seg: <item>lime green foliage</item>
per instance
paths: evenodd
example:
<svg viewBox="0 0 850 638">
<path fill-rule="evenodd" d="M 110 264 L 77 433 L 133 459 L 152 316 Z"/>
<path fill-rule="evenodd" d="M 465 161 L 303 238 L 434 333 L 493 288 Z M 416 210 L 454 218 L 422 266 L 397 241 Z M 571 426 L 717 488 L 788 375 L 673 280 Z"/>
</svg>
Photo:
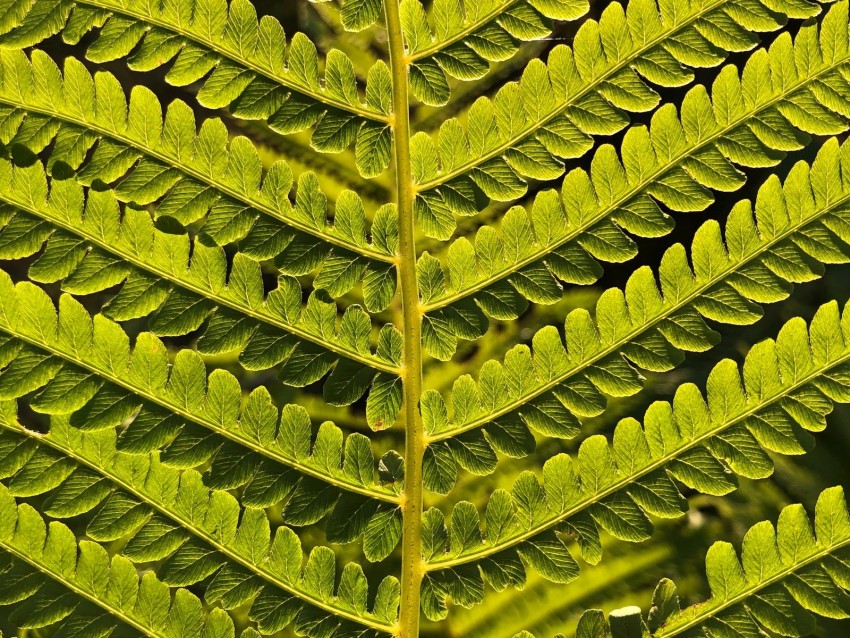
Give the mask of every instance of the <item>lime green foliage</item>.
<svg viewBox="0 0 850 638">
<path fill-rule="evenodd" d="M 562 295 L 562 284 L 591 284 L 603 273 L 599 262 L 624 262 L 638 254 L 635 242 L 628 235 L 659 238 L 672 230 L 674 222 L 657 205 L 676 212 L 702 211 L 715 201 L 710 189 L 731 192 L 744 185 L 746 176 L 733 166 L 768 167 L 779 163 L 787 151 L 801 149 L 811 138 L 806 134 L 831 135 L 846 131 L 847 105 L 827 88 L 833 84 L 843 85 L 850 58 L 847 47 L 827 45 L 838 32 L 846 42 L 845 18 L 837 11 L 824 20 L 822 35 L 816 23 L 803 27 L 795 43 L 787 32 L 779 36 L 768 50 L 760 49 L 750 56 L 741 73 L 732 64 L 721 69 L 709 92 L 701 85 L 689 90 L 678 109 L 670 103 L 655 110 L 650 127 L 632 126 L 626 131 L 618 153 L 611 144 L 598 147 L 587 171 L 577 167 L 564 177 L 561 193 L 547 190 L 538 194 L 529 208 L 513 207 L 503 216 L 501 233 L 483 225 L 472 242 L 462 236 L 449 244 L 446 269 L 426 252 L 419 260 L 419 272 L 427 319 L 423 325 L 426 350 L 436 358 L 451 358 L 458 338 L 477 338 L 486 330 L 487 318 L 514 319 L 532 303 L 552 304 Z M 529 75 L 541 88 L 528 88 L 506 108 L 515 113 L 525 102 L 561 104 L 554 91 L 559 82 L 555 71 L 531 64 L 519 84 L 521 88 Z M 491 143 L 473 138 L 472 131 L 490 131 L 492 124 L 470 122 L 470 149 Z M 424 157 L 435 157 L 434 145 L 429 145 L 420 163 L 436 174 L 437 164 L 428 165 Z M 527 173 L 535 179 L 551 179 L 563 173 L 563 164 L 556 161 L 557 171 L 551 175 Z M 499 121 L 490 104 L 479 101 L 489 120 Z M 481 180 L 475 182 L 491 198 L 502 199 Z M 505 197 L 509 202 L 525 194 L 524 185 Z M 570 95 L 579 89 L 569 87 L 560 90 Z M 448 239 L 455 224 L 447 225 Z M 498 178 L 499 189 L 508 182 Z"/>
<path fill-rule="evenodd" d="M 640 608 L 630 607 L 612 612 L 607 623 L 601 612 L 587 612 L 580 621 L 576 635 L 580 638 L 626 638 L 630 636 L 690 636 L 695 628 L 702 628 L 711 635 L 759 635 L 761 627 L 782 636 L 805 636 L 814 632 L 816 616 L 843 619 L 849 617 L 847 589 L 850 585 L 849 574 L 850 517 L 842 488 L 829 488 L 818 497 L 813 526 L 802 505 L 791 505 L 782 510 L 775 527 L 769 520 L 756 524 L 744 534 L 740 559 L 731 543 L 717 542 L 708 551 L 706 558 L 706 573 L 712 596 L 707 602 L 680 610 L 675 583 L 669 580 L 661 581 L 655 592 L 652 609 L 645 619 L 641 618 Z"/>
<path fill-rule="evenodd" d="M 613 434 L 612 445 L 600 434 L 584 439 L 574 460 L 562 453 L 543 464 L 542 483 L 531 471 L 520 475 L 510 493 L 499 489 L 491 496 L 484 515 L 486 534 L 482 537 L 479 516 L 473 504 L 461 501 L 452 511 L 450 536 L 439 510 L 429 510 L 425 516 L 427 570 L 426 590 L 436 601 L 424 610 L 431 617 L 440 617 L 446 609 L 439 597 L 449 594 L 455 602 L 474 604 L 483 596 L 485 581 L 497 590 L 509 585 L 522 586 L 525 581 L 524 562 L 555 583 L 572 582 L 580 572 L 566 545 L 552 532 L 559 529 L 574 534 L 584 560 L 594 565 L 603 557 L 599 528 L 621 540 L 639 542 L 649 539 L 654 528 L 647 515 L 662 518 L 680 517 L 688 508 L 673 480 L 700 492 L 721 496 L 736 489 L 735 474 L 752 479 L 767 478 L 774 469 L 769 453 L 802 454 L 815 443 L 807 432 L 824 430 L 833 401 L 850 402 L 846 376 L 850 369 L 850 311 L 841 316 L 835 303 L 823 306 L 814 317 L 809 332 L 802 318 L 786 323 L 775 341 L 763 341 L 751 349 L 740 371 L 732 360 L 721 361 L 709 374 L 705 395 L 693 384 L 680 385 L 673 401 L 652 403 L 641 424 L 631 417 L 620 421 Z"/>
<path fill-rule="evenodd" d="M 831 291 L 817 308 L 754 332 L 762 315 L 798 298 L 796 285 L 830 279 L 826 267 L 850 262 L 850 70 L 849 2 L 793 0 L 344 0 L 278 7 L 283 22 L 248 0 L 0 0 L 0 428 L 0 630 L 30 636 L 136 636 L 219 638 L 302 635 L 314 638 L 513 634 L 528 615 L 526 638 L 543 626 L 583 638 L 805 636 L 817 631 L 815 616 L 844 620 L 850 612 L 850 518 L 840 487 L 821 491 L 812 527 L 800 504 L 745 533 L 740 560 L 731 544 L 717 541 L 706 554 L 709 601 L 692 607 L 696 577 L 662 580 L 645 614 L 646 586 L 657 563 L 683 560 L 752 520 L 742 506 L 738 527 L 712 526 L 680 545 L 670 540 L 702 516 L 700 505 L 735 509 L 760 485 L 814 448 L 835 405 L 850 403 L 850 307 Z M 605 614 L 584 599 L 632 578 L 642 581 Z M 708 215 L 681 244 L 667 241 L 682 213 Z M 505 628 L 481 621 L 490 600 L 505 600 Z M 617 281 L 609 265 L 645 259 Z M 298 13 L 309 36 L 288 27 Z"/>
<path fill-rule="evenodd" d="M 636 269 L 623 290 L 612 288 L 604 292 L 596 304 L 595 317 L 582 308 L 568 313 L 564 325 L 565 343 L 552 325 L 534 334 L 531 349 L 524 345 L 513 347 L 500 364 L 493 360 L 483 366 L 477 383 L 467 375 L 455 381 L 452 392 L 453 418 L 449 418 L 442 395 L 430 390 L 423 398 L 426 428 L 434 442 L 428 449 L 435 462 L 426 467 L 425 480 L 434 491 L 445 492 L 452 487 L 456 463 L 471 472 L 491 472 L 495 457 L 492 449 L 514 457 L 532 453 L 535 444 L 529 429 L 542 435 L 571 439 L 581 430 L 578 418 L 596 416 L 606 409 L 606 396 L 627 396 L 640 391 L 644 384 L 634 366 L 653 372 L 666 372 L 682 362 L 684 352 L 703 352 L 717 343 L 718 336 L 703 320 L 744 326 L 758 320 L 763 311 L 758 304 L 785 300 L 792 290 L 791 283 L 810 281 L 823 275 L 825 263 L 847 263 L 847 206 L 850 193 L 850 146 L 839 147 L 834 138 L 823 146 L 811 168 L 801 161 L 791 169 L 784 184 L 773 176 L 759 190 L 755 208 L 744 200 L 730 210 L 724 234 L 716 221 L 708 221 L 697 230 L 689 253 L 678 243 L 664 253 L 656 276 L 648 266 Z M 479 444 L 473 460 L 457 442 Z M 489 436 L 486 440 L 479 434 L 483 428 Z M 833 189 L 826 184 L 842 184 Z"/>
</svg>

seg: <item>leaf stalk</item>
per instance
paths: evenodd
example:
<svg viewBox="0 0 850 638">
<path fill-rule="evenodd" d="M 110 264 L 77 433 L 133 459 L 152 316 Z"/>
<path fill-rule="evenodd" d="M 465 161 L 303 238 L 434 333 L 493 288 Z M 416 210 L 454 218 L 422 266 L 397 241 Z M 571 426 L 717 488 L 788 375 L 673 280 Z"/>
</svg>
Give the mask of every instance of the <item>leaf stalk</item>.
<svg viewBox="0 0 850 638">
<path fill-rule="evenodd" d="M 406 638 L 413 638 L 419 634 L 420 587 L 424 571 L 422 556 L 421 524 L 423 511 L 423 483 L 424 429 L 418 405 L 422 387 L 421 320 L 416 264 L 415 225 L 413 206 L 415 196 L 410 153 L 410 127 L 408 85 L 408 63 L 401 24 L 399 0 L 385 0 L 384 5 L 392 83 L 393 127 L 393 147 L 399 221 L 399 272 L 402 310 L 403 346 L 403 366 L 401 374 L 403 385 L 403 414 L 405 430 L 405 474 L 402 507 L 403 520 L 400 612 L 396 635 Z"/>
</svg>

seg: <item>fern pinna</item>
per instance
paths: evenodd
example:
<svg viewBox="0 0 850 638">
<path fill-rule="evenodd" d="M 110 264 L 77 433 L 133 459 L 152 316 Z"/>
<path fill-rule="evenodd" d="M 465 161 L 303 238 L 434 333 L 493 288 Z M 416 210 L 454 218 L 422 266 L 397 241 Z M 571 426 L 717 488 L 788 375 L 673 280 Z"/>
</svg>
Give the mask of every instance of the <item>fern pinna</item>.
<svg viewBox="0 0 850 638">
<path fill-rule="evenodd" d="M 742 544 L 701 545 L 711 598 L 697 605 L 699 585 L 663 578 L 650 599 L 641 591 L 606 612 L 544 604 L 515 628 L 509 607 L 579 594 L 589 584 L 685 549 L 654 541 L 698 516 L 701 497 L 721 508 L 740 485 L 749 490 L 813 448 L 836 404 L 850 403 L 850 314 L 845 287 L 801 314 L 756 331 L 768 304 L 792 303 L 796 285 L 828 278 L 826 266 L 850 263 L 850 117 L 850 24 L 847 0 L 338 0 L 270 7 L 242 0 L 4 0 L 0 14 L 0 628 L 17 636 L 136 636 L 215 638 L 303 635 L 320 638 L 438 635 L 532 636 L 531 630 L 588 638 L 805 636 L 818 634 L 819 620 L 850 617 L 850 517 L 841 487 L 821 489 L 812 513 L 783 501 L 776 524 L 717 526 Z M 461 614 L 507 593 L 516 597 L 489 629 Z M 668 241 L 680 213 L 704 213 L 681 244 Z M 747 325 L 747 347 L 729 347 Z"/>
</svg>

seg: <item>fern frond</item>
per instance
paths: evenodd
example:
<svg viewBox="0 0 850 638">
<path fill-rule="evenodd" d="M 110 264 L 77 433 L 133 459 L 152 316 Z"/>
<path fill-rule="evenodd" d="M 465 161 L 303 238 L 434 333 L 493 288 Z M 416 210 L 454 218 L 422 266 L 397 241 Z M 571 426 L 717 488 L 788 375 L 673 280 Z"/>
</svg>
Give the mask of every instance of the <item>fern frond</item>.
<svg viewBox="0 0 850 638">
<path fill-rule="evenodd" d="M 772 166 L 789 150 L 801 149 L 810 134 L 837 134 L 847 129 L 850 64 L 846 2 L 829 11 L 819 37 L 815 26 L 803 27 L 794 47 L 787 33 L 779 37 L 768 51 L 760 50 L 748 60 L 740 80 L 735 66 L 726 66 L 713 84 L 711 99 L 701 85 L 691 90 L 682 102 L 680 118 L 671 103 L 659 108 L 653 116 L 651 128 L 633 127 L 624 135 L 620 159 L 612 146 L 604 145 L 595 153 L 590 172 L 576 168 L 565 178 L 561 193 L 545 191 L 536 197 L 530 211 L 515 206 L 503 217 L 501 235 L 489 226 L 480 227 L 474 243 L 462 237 L 453 242 L 446 253 L 447 268 L 426 252 L 419 260 L 421 293 L 427 317 L 422 327 L 429 353 L 444 360 L 454 352 L 458 338 L 477 339 L 487 328 L 487 316 L 502 320 L 517 318 L 530 303 L 553 304 L 562 297 L 561 281 L 573 284 L 592 284 L 603 272 L 598 262 L 623 262 L 637 255 L 637 246 L 626 233 L 649 238 L 668 234 L 674 224 L 657 202 L 672 210 L 684 212 L 704 210 L 715 200 L 708 188 L 730 192 L 742 187 L 745 177 L 733 165 Z"/>
<path fill-rule="evenodd" d="M 351 60 L 339 51 L 331 51 L 324 61 L 325 73 L 321 80 L 316 46 L 302 33 L 296 33 L 287 44 L 282 25 L 270 15 L 258 20 L 256 9 L 249 0 L 185 0 L 175 5 L 127 0 L 94 0 L 83 2 L 64 0 L 35 0 L 25 15 L 8 12 L 2 25 L 2 44 L 7 48 L 27 48 L 61 31 L 66 42 L 77 43 L 89 30 L 99 27 L 98 38 L 87 48 L 87 58 L 99 63 L 128 57 L 130 69 L 147 72 L 172 62 L 165 80 L 180 87 L 204 80 L 197 95 L 198 103 L 210 109 L 228 107 L 235 116 L 246 119 L 264 119 L 276 131 L 285 135 L 313 127 L 312 145 L 317 151 L 337 152 L 355 144 L 358 167 L 365 176 L 378 175 L 389 163 L 390 73 L 382 61 L 372 68 L 363 103 L 359 93 Z"/>
<path fill-rule="evenodd" d="M 79 303 L 66 294 L 60 300 L 58 317 L 52 301 L 41 289 L 27 282 L 13 286 L 7 274 L 0 272 L 0 285 L 4 302 L 0 310 L 0 330 L 8 336 L 3 342 L 0 379 L 0 398 L 15 399 L 39 392 L 26 402 L 38 413 L 70 415 L 72 424 L 91 430 L 110 429 L 132 419 L 119 440 L 119 449 L 133 453 L 144 453 L 165 447 L 162 461 L 175 467 L 192 468 L 213 460 L 214 488 L 235 489 L 254 479 L 273 485 L 280 495 L 296 489 L 289 523 L 311 524 L 328 514 L 341 490 L 390 503 L 398 502 L 393 488 L 376 485 L 374 476 L 375 461 L 368 438 L 354 432 L 343 442 L 343 432 L 329 422 L 321 427 L 315 443 L 311 444 L 311 424 L 306 410 L 291 404 L 278 411 L 265 387 L 255 389 L 242 407 L 241 389 L 235 376 L 218 369 L 208 376 L 201 357 L 189 349 L 180 351 L 170 366 L 166 347 L 151 333 L 140 333 L 131 352 L 129 338 L 118 325 L 99 315 L 92 319 Z M 312 500 L 310 493 L 319 489 L 328 499 Z M 384 482 L 401 480 L 393 475 Z M 398 465 L 387 457 L 390 466 Z"/>
<path fill-rule="evenodd" d="M 842 487 L 833 487 L 821 493 L 817 502 L 813 527 L 802 505 L 790 505 L 780 512 L 776 528 L 768 521 L 755 524 L 744 537 L 740 558 L 731 544 L 719 541 L 710 548 L 706 557 L 706 572 L 712 598 L 705 602 L 681 610 L 675 583 L 666 579 L 659 584 L 654 597 L 652 609 L 644 621 L 638 607 L 630 607 L 612 612 L 606 621 L 601 611 L 586 611 L 577 628 L 577 638 L 622 638 L 639 635 L 657 638 L 678 636 L 765 635 L 765 630 L 784 636 L 805 636 L 814 631 L 816 617 L 842 619 L 850 617 L 850 549 L 850 519 Z"/>
<path fill-rule="evenodd" d="M 253 504 L 245 508 L 227 491 L 207 488 L 194 470 L 179 471 L 163 465 L 155 455 L 141 457 L 118 451 L 114 429 L 90 433 L 72 428 L 64 417 L 52 417 L 50 434 L 42 437 L 16 424 L 13 405 L 0 421 L 5 429 L 0 435 L 0 466 L 8 469 L 1 478 L 13 497 L 48 496 L 44 510 L 51 518 L 68 518 L 94 512 L 85 535 L 102 544 L 129 537 L 120 554 L 136 564 L 159 562 L 158 578 L 169 587 L 188 587 L 210 578 L 204 596 L 207 603 L 234 609 L 252 601 L 249 617 L 263 635 L 279 631 L 289 624 L 298 625 L 297 615 L 311 616 L 324 613 L 389 633 L 395 612 L 398 583 L 393 576 L 379 587 L 375 610 L 380 616 L 367 612 L 365 596 L 369 586 L 360 566 L 351 562 L 343 570 L 338 594 L 311 587 L 311 583 L 338 582 L 333 552 L 325 548 L 314 549 L 304 563 L 299 537 L 287 526 L 273 527 L 262 507 L 268 504 L 254 501 L 258 491 L 268 491 L 268 485 L 248 489 L 242 500 Z M 385 512 L 368 514 L 349 507 L 332 516 L 339 532 L 346 532 L 366 521 L 366 556 L 371 560 L 382 560 L 394 547 L 392 529 L 401 530 Z M 348 521 L 354 510 L 361 520 Z"/>
<path fill-rule="evenodd" d="M 744 4 L 720 1 L 691 4 L 684 15 L 661 16 L 654 2 L 630 3 L 630 20 L 617 2 L 609 5 L 600 22 L 585 21 L 576 36 L 573 50 L 561 45 L 550 52 L 547 65 L 537 59 L 528 64 L 519 83 L 506 84 L 492 101 L 482 97 L 470 108 L 465 129 L 455 118 L 444 123 L 436 140 L 422 133 L 410 140 L 417 187 L 417 219 L 426 235 L 447 240 L 455 229 L 454 215 L 473 215 L 491 200 L 512 202 L 527 192 L 526 178 L 551 181 L 564 173 L 564 160 L 580 157 L 593 147 L 591 135 L 611 135 L 625 128 L 629 120 L 625 112 L 653 110 L 660 97 L 637 75 L 637 71 L 659 86 L 680 86 L 688 83 L 693 75 L 681 66 L 712 66 L 720 63 L 729 51 L 752 49 L 758 41 L 751 32 L 777 29 L 781 24 L 761 0 L 750 0 Z M 718 129 L 750 107 L 742 97 L 738 103 L 730 101 L 728 114 L 718 109 Z M 786 10 L 805 15 L 816 14 L 820 8 L 807 2 L 788 4 Z M 712 112 L 703 95 L 694 106 L 704 120 Z M 828 61 L 819 69 L 809 61 L 811 68 L 802 68 L 803 78 L 810 72 L 832 70 Z M 777 51 L 786 56 L 791 37 L 784 33 Z M 783 76 L 785 82 L 793 82 L 793 61 Z M 730 138 L 728 146 L 737 146 L 744 131 Z M 780 85 L 773 90 L 789 98 Z M 765 98 L 757 91 L 746 98 Z M 755 149 L 764 147 L 756 140 Z M 846 43 L 839 54 L 846 54 Z"/>
<path fill-rule="evenodd" d="M 77 541 L 72 531 L 62 523 L 54 521 L 47 524 L 37 510 L 25 503 L 18 503 L 4 485 L 0 484 L 0 553 L 12 557 L 0 569 L 4 584 L 0 605 L 15 606 L 8 619 L 21 629 L 55 628 L 57 635 L 108 635 L 120 625 L 142 635 L 166 638 L 177 635 L 199 635 L 201 627 L 209 638 L 227 638 L 234 633 L 233 622 L 227 613 L 219 609 L 206 612 L 200 600 L 188 590 L 178 589 L 174 594 L 150 571 L 140 578 L 131 562 L 122 556 L 111 557 L 99 544 L 87 540 Z"/>
<path fill-rule="evenodd" d="M 325 384 L 328 402 L 347 406 L 372 388 L 367 400 L 369 423 L 390 425 L 395 419 L 400 399 L 397 381 L 399 334 L 389 325 L 381 331 L 375 353 L 370 346 L 371 320 L 359 306 L 349 306 L 338 323 L 338 306 L 314 292 L 302 309 L 300 284 L 294 277 L 279 275 L 277 288 L 264 295 L 260 264 L 241 253 L 235 253 L 229 274 L 224 250 L 193 239 L 186 233 L 168 233 L 156 228 L 147 212 L 126 208 L 123 217 L 112 192 L 85 191 L 73 180 L 53 180 L 49 195 L 46 177 L 40 162 L 22 169 L 0 159 L 0 202 L 8 204 L 0 219 L 0 259 L 17 259 L 33 255 L 46 246 L 28 272 L 38 282 L 62 281 L 63 289 L 74 294 L 89 294 L 124 284 L 103 310 L 112 319 L 123 321 L 153 314 L 150 326 L 159 335 L 184 335 L 196 330 L 210 317 L 198 343 L 198 351 L 207 354 L 240 351 L 240 362 L 246 369 L 265 370 L 287 361 L 279 376 L 287 384 L 300 387 L 319 381 L 332 370 Z"/>
<path fill-rule="evenodd" d="M 601 415 L 607 404 L 605 396 L 630 396 L 643 388 L 643 381 L 636 367 L 655 372 L 670 370 L 682 361 L 684 352 L 707 351 L 718 339 L 703 319 L 742 326 L 758 320 L 763 310 L 756 304 L 780 302 L 790 294 L 791 284 L 814 280 L 824 273 L 824 264 L 848 262 L 850 253 L 850 147 L 832 139 L 823 145 L 811 168 L 802 160 L 793 167 L 783 184 L 773 175 L 759 190 L 754 211 L 748 199 L 738 203 L 729 214 L 724 235 L 716 221 L 708 220 L 695 234 L 691 250 L 691 267 L 685 248 L 678 243 L 665 251 L 657 278 L 647 266 L 633 272 L 624 290 L 613 288 L 603 293 L 596 305 L 596 320 L 583 308 L 567 314 L 564 341 L 554 326 L 544 327 L 532 339 L 532 350 L 522 344 L 509 351 L 502 364 L 490 360 L 482 367 L 477 385 L 468 374 L 455 381 L 452 393 L 452 420 L 442 395 L 432 390 L 423 395 L 423 416 L 429 439 L 425 479 L 430 489 L 445 493 L 453 486 L 457 465 L 480 475 L 491 472 L 497 460 L 493 448 L 510 457 L 522 457 L 534 451 L 535 441 L 529 430 L 548 437 L 569 438 L 579 433 L 579 418 Z"/>
<path fill-rule="evenodd" d="M 510 59 L 519 49 L 519 42 L 539 39 L 551 35 L 551 26 L 546 19 L 565 20 L 576 20 L 585 14 L 589 7 L 588 0 L 468 0 L 462 2 L 455 0 L 433 3 L 430 24 L 425 9 L 419 0 L 409 0 L 401 4 L 401 16 L 408 53 L 411 59 L 409 74 L 410 88 L 413 96 L 427 105 L 440 106 L 447 104 L 451 94 L 448 76 L 461 80 L 475 80 L 484 77 L 489 69 L 489 63 Z"/>
<path fill-rule="evenodd" d="M 585 560 L 593 564 L 601 560 L 600 527 L 618 539 L 634 542 L 649 539 L 653 529 L 648 514 L 664 518 L 680 517 L 687 508 L 672 478 L 704 494 L 723 495 L 736 489 L 735 476 L 766 478 L 774 467 L 767 451 L 782 454 L 802 454 L 815 443 L 807 432 L 824 430 L 833 402 L 849 402 L 850 310 L 846 307 L 842 318 L 834 301 L 819 308 L 808 329 L 800 317 L 787 322 L 776 339 L 762 342 L 751 348 L 741 369 L 731 360 L 720 361 L 708 377 L 705 397 L 694 384 L 681 384 L 672 403 L 656 402 L 647 409 L 643 426 L 630 417 L 618 423 L 611 447 L 604 436 L 594 435 L 583 442 L 574 461 L 563 453 L 545 462 L 542 485 L 531 471 L 519 476 L 511 493 L 499 489 L 490 499 L 485 513 L 486 531 L 482 537 L 480 516 L 473 504 L 464 501 L 453 508 L 450 531 L 440 511 L 433 508 L 424 520 L 428 577 L 423 589 L 424 612 L 436 619 L 445 615 L 445 597 L 466 606 L 480 602 L 485 582 L 497 589 L 524 583 L 526 564 L 553 582 L 570 582 L 578 576 L 579 568 L 558 532 L 574 535 Z"/>
<path fill-rule="evenodd" d="M 809 452 L 837 403 L 850 403 L 850 301 L 807 308 L 765 341 L 758 326 L 739 331 L 753 337 L 743 360 L 697 357 L 689 374 L 674 371 L 690 353 L 705 353 L 721 341 L 713 323 L 748 327 L 801 284 L 822 278 L 829 264 L 850 264 L 850 144 L 838 140 L 850 130 L 850 0 L 605 0 L 597 7 L 588 0 L 311 0 L 313 5 L 235 0 L 0 0 L 0 262 L 0 399 L 0 633 L 40 636 L 222 638 L 303 635 L 312 638 L 414 638 L 425 633 L 487 632 L 485 592 L 494 588 L 503 634 L 553 631 L 588 608 L 628 605 L 624 592 L 598 592 L 627 577 L 636 601 L 649 599 L 658 561 L 692 560 L 697 538 L 729 523 L 728 501 L 788 503 L 835 471 L 833 459 L 786 490 L 791 457 Z M 850 619 L 850 512 L 838 489 L 822 495 L 813 531 L 800 506 L 782 512 L 778 534 L 765 522 L 746 537 L 742 565 L 729 544 L 709 553 L 710 602 L 682 612 L 672 583 L 662 582 L 648 618 L 635 608 L 585 614 L 576 638 L 747 637 L 809 630 L 808 612 Z M 605 286 L 591 289 L 608 267 L 637 257 L 639 240 L 669 236 L 677 213 L 701 212 L 744 186 L 749 168 L 773 174 L 646 266 L 612 270 Z M 673 544 L 690 504 L 720 503 L 717 520 Z M 159 79 L 192 97 L 167 104 L 150 89 Z M 558 591 L 604 557 L 607 561 L 573 594 Z M 451 605 L 477 610 L 441 627 Z M 89 70 L 121 62 L 127 73 Z M 646 549 L 638 561 L 629 547 L 640 541 Z M 739 478 L 760 483 L 737 493 Z M 650 403 L 653 387 L 670 400 Z"/>
<path fill-rule="evenodd" d="M 205 220 L 201 231 L 222 246 L 239 240 L 244 253 L 256 259 L 277 258 L 282 271 L 297 276 L 321 267 L 315 283 L 338 297 L 366 274 L 363 292 L 371 310 L 382 310 L 394 294 L 394 255 L 397 232 L 394 206 L 380 208 L 369 230 L 361 198 L 346 190 L 337 199 L 333 225 L 328 221 L 328 205 L 315 174 L 308 172 L 300 177 L 294 207 L 288 199 L 294 181 L 289 166 L 280 160 L 265 172 L 254 144 L 242 136 L 231 139 L 221 120 L 206 120 L 197 134 L 194 115 L 187 105 L 177 100 L 169 105 L 163 121 L 163 109 L 154 94 L 142 87 L 132 89 L 129 105 L 117 78 L 101 71 L 93 78 L 79 61 L 66 57 L 64 75 L 45 53 L 35 50 L 30 61 L 21 51 L 0 51 L 0 107 L 4 125 L 1 141 L 12 148 L 23 146 L 32 153 L 40 153 L 55 140 L 47 167 L 54 173 L 72 169 L 81 183 L 113 184 L 118 199 L 141 206 L 157 202 L 157 216 L 171 217 L 185 225 Z M 367 244 L 366 233 L 370 230 L 374 242 Z"/>
</svg>

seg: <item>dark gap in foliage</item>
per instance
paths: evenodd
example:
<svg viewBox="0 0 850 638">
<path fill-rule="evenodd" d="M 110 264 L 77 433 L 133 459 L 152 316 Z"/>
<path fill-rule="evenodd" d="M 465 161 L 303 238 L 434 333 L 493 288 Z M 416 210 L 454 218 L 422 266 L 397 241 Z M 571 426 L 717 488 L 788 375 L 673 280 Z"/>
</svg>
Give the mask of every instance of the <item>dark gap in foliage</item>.
<svg viewBox="0 0 850 638">
<path fill-rule="evenodd" d="M 50 430 L 49 423 L 50 419 L 48 415 L 34 411 L 26 401 L 17 400 L 18 412 L 18 421 L 28 430 L 42 434 L 47 434 Z"/>
</svg>

